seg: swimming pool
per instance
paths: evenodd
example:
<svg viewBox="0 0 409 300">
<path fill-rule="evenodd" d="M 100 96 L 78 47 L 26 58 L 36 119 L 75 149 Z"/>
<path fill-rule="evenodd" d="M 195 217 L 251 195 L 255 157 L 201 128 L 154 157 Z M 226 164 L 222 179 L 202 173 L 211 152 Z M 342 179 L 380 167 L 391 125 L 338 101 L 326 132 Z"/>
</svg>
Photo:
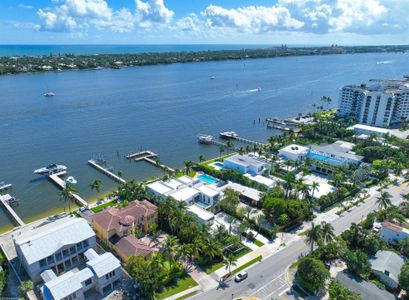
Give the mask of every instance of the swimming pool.
<svg viewBox="0 0 409 300">
<path fill-rule="evenodd" d="M 198 178 L 203 181 L 207 183 L 212 184 L 218 182 L 218 179 L 215 178 L 209 175 L 205 174 L 202 174 L 197 177 Z"/>
<path fill-rule="evenodd" d="M 220 168 L 224 168 L 224 164 L 220 162 L 216 162 L 215 164 L 214 162 L 214 165 Z"/>
</svg>

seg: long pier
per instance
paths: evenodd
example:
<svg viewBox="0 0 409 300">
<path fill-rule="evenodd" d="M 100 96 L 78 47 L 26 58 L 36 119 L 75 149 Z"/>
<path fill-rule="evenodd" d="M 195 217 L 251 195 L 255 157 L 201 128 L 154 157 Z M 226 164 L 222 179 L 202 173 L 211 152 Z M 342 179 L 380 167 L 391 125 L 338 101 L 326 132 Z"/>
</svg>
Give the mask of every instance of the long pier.
<svg viewBox="0 0 409 300">
<path fill-rule="evenodd" d="M 164 164 L 160 163 L 152 158 L 158 157 L 158 154 L 157 154 L 152 151 L 148 150 L 144 150 L 138 152 L 127 155 L 126 158 L 130 159 L 134 159 L 136 162 L 144 160 L 145 161 L 166 171 L 168 171 L 174 173 L 175 171 L 174 169 Z"/>
<path fill-rule="evenodd" d="M 267 144 L 256 141 L 241 137 L 239 135 L 232 131 L 228 132 L 222 132 L 220 133 L 220 137 L 227 139 L 232 139 L 245 143 L 260 146 L 267 146 Z"/>
<path fill-rule="evenodd" d="M 7 184 L 0 182 L 0 192 L 8 189 L 12 188 L 12 184 Z"/>
<path fill-rule="evenodd" d="M 49 175 L 49 179 L 53 181 L 59 188 L 64 189 L 66 185 L 65 181 L 59 177 L 66 174 L 66 171 L 62 171 L 64 172 L 61 172 Z M 86 201 L 77 194 L 73 193 L 71 193 L 72 196 L 76 203 L 80 205 L 81 206 L 87 206 L 88 204 Z"/>
<path fill-rule="evenodd" d="M 126 158 L 130 159 L 135 158 L 135 160 L 140 160 L 144 158 L 142 157 L 155 157 L 159 156 L 155 153 L 149 150 L 142 150 L 144 151 L 135 152 L 137 153 L 132 153 L 126 156 Z"/>
<path fill-rule="evenodd" d="M 4 195 L 0 195 L 0 201 L 5 208 L 12 217 L 15 222 L 20 226 L 24 226 L 25 224 L 23 221 L 14 210 L 10 205 L 9 202 L 13 197 L 12 197 L 8 194 Z"/>
<path fill-rule="evenodd" d="M 87 162 L 96 169 L 100 171 L 113 179 L 120 183 L 126 183 L 126 180 L 125 180 L 107 169 L 99 165 L 95 160 L 92 159 Z"/>
<path fill-rule="evenodd" d="M 176 172 L 175 171 L 174 169 L 170 167 L 163 164 L 159 163 L 156 161 L 148 157 L 144 157 L 143 160 L 145 160 L 147 162 L 159 167 L 172 173 Z"/>
</svg>

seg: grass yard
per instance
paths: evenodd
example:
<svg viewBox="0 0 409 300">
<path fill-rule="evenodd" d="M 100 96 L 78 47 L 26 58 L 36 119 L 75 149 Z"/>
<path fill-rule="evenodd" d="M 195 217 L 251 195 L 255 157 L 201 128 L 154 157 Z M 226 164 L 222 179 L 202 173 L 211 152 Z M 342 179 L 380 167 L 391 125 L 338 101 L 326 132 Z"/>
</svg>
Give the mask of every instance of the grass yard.
<svg viewBox="0 0 409 300">
<path fill-rule="evenodd" d="M 178 280 L 177 284 L 175 284 L 165 287 L 162 292 L 158 293 L 155 297 L 155 299 L 159 300 L 164 299 L 179 293 L 190 288 L 194 287 L 198 285 L 199 284 L 188 275 L 186 273 L 186 275 Z"/>
<path fill-rule="evenodd" d="M 264 243 L 256 239 L 252 242 L 259 247 L 261 247 L 265 244 Z"/>
<path fill-rule="evenodd" d="M 244 269 L 256 263 L 261 261 L 262 260 L 262 256 L 261 255 L 257 257 L 250 261 L 246 263 L 234 270 L 232 272 L 233 275 L 238 273 Z"/>
</svg>

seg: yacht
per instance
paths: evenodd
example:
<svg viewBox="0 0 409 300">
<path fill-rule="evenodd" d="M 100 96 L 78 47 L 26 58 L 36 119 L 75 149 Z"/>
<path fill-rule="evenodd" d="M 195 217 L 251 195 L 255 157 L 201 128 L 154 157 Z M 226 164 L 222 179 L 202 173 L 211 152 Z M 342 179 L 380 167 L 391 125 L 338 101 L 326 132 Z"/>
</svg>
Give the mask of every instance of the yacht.
<svg viewBox="0 0 409 300">
<path fill-rule="evenodd" d="M 198 139 L 199 143 L 204 144 L 211 144 L 213 142 L 214 138 L 213 136 L 204 134 L 200 134 L 199 136 L 198 134 Z"/>
<path fill-rule="evenodd" d="M 55 96 L 55 93 L 51 92 L 48 92 L 44 94 L 44 97 L 51 97 Z"/>
<path fill-rule="evenodd" d="M 67 170 L 67 167 L 63 165 L 52 164 L 45 167 L 34 170 L 35 175 L 36 174 L 43 175 L 50 175 L 56 173 L 62 172 Z"/>
<path fill-rule="evenodd" d="M 77 184 L 77 180 L 72 176 L 69 176 L 65 181 L 66 183 L 73 184 Z"/>
</svg>

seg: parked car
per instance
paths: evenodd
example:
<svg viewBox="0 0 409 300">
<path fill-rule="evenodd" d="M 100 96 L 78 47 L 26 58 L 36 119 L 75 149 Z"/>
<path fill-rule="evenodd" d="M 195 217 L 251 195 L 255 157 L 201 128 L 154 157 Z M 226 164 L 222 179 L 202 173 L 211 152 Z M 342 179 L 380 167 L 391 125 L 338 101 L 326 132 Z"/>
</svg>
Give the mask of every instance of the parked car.
<svg viewBox="0 0 409 300">
<path fill-rule="evenodd" d="M 243 271 L 239 273 L 238 273 L 235 278 L 235 282 L 240 282 L 248 277 L 248 276 L 247 272 Z"/>
</svg>

